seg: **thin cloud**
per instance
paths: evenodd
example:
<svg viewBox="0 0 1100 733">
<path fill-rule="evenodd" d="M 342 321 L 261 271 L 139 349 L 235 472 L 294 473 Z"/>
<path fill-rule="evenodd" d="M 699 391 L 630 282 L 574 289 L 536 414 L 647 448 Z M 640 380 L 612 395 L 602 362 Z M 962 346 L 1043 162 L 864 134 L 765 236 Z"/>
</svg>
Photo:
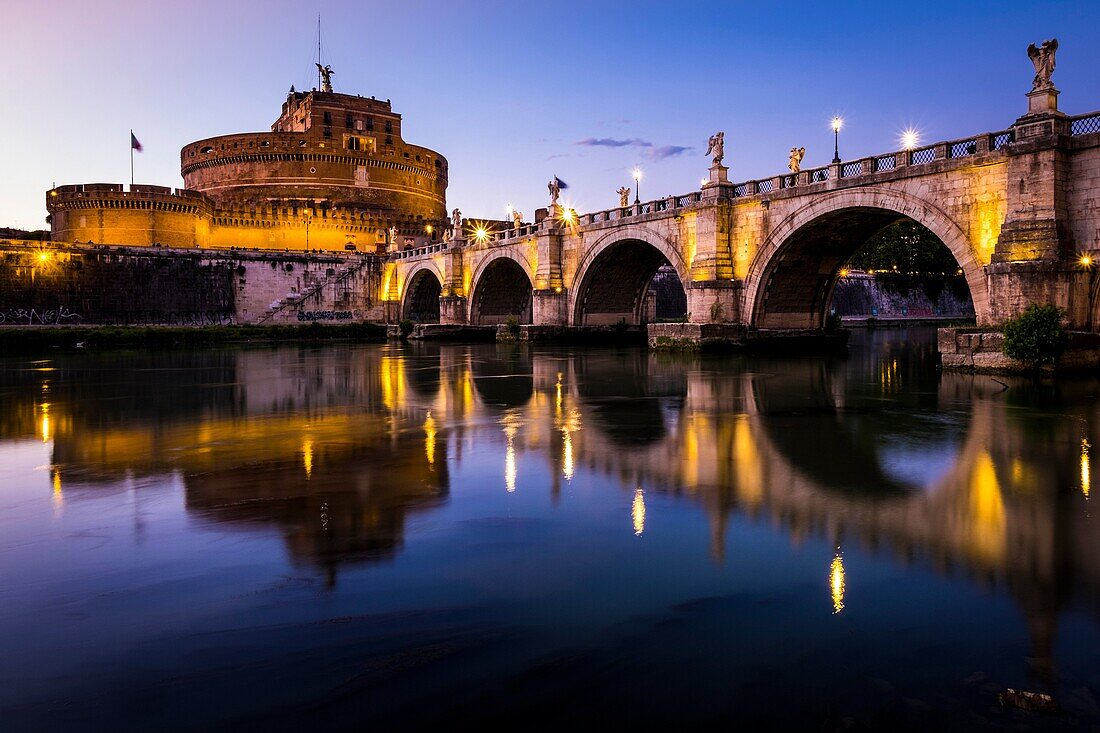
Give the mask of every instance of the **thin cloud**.
<svg viewBox="0 0 1100 733">
<path fill-rule="evenodd" d="M 691 146 L 684 146 L 668 145 L 650 149 L 646 152 L 646 156 L 653 160 L 663 160 L 667 158 L 675 157 L 693 149 Z"/>
<path fill-rule="evenodd" d="M 637 138 L 629 139 L 599 138 L 589 137 L 576 142 L 575 144 L 580 146 L 619 147 L 638 147 L 649 148 L 653 147 L 653 143 Z"/>
</svg>

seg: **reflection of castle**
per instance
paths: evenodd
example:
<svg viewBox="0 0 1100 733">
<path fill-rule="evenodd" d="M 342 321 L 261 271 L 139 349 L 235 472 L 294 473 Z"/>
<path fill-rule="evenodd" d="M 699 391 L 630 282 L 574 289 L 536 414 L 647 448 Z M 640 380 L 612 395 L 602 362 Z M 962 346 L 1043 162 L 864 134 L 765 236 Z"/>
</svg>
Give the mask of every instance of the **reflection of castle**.
<svg viewBox="0 0 1100 733">
<path fill-rule="evenodd" d="M 399 245 L 427 242 L 446 217 L 447 160 L 434 151 L 402 141 L 401 116 L 393 112 L 390 102 L 322 91 L 296 92 L 292 90 L 270 132 L 225 135 L 189 143 L 180 153 L 184 190 L 151 185 L 89 184 L 60 186 L 46 193 L 54 242 L 181 247 L 356 250 L 372 252 L 386 244 L 392 233 Z"/>
<path fill-rule="evenodd" d="M 210 521 L 279 526 L 294 557 L 334 573 L 339 564 L 388 556 L 402 541 L 407 513 L 437 506 L 449 495 L 448 465 L 472 442 L 500 448 L 500 491 L 530 491 L 516 469 L 519 453 L 542 454 L 553 467 L 552 496 L 582 469 L 611 476 L 634 497 L 623 531 L 644 532 L 650 492 L 674 492 L 701 504 L 711 519 L 713 552 L 720 557 L 730 516 L 766 517 L 796 540 L 816 535 L 851 549 L 855 543 L 1009 591 L 1026 612 L 1040 669 L 1049 668 L 1056 619 L 1067 603 L 1082 601 L 1100 610 L 1100 539 L 1085 521 L 1093 465 L 1084 443 L 1100 431 L 1094 402 L 1064 384 L 1065 413 L 1079 414 L 1080 421 L 1011 410 L 997 384 L 980 377 L 936 374 L 920 361 L 935 354 L 880 346 L 867 362 L 779 361 L 741 372 L 716 372 L 672 357 L 636 352 L 535 353 L 506 346 L 480 348 L 423 344 L 410 347 L 301 349 L 135 355 L 129 368 L 116 362 L 120 393 L 82 384 L 80 355 L 55 358 L 52 372 L 0 370 L 0 429 L 5 437 L 31 437 L 53 442 L 56 490 L 61 493 L 82 482 L 178 470 L 186 484 L 188 510 Z M 914 435 L 923 436 L 918 459 L 935 469 L 917 477 L 895 449 Z M 845 606 L 843 566 L 839 558 L 829 570 L 836 605 Z M 960 416 L 954 429 L 928 420 L 945 411 Z M 881 409 L 881 397 L 890 396 L 891 410 Z M 919 379 L 919 389 L 901 388 Z"/>
</svg>

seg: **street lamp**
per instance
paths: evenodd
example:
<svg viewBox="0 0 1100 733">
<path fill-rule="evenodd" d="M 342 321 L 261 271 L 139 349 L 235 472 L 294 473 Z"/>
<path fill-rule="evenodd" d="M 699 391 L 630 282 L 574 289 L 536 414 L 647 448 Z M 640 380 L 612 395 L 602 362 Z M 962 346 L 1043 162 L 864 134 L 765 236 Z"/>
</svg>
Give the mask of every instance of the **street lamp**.
<svg viewBox="0 0 1100 733">
<path fill-rule="evenodd" d="M 838 164 L 841 162 L 838 149 L 838 144 L 839 132 L 843 124 L 843 119 L 838 116 L 834 116 L 831 122 L 831 126 L 834 132 L 834 157 L 831 163 Z"/>
<path fill-rule="evenodd" d="M 643 177 L 643 173 L 639 167 L 635 166 L 632 172 L 632 176 L 636 186 L 636 192 L 635 205 L 640 204 L 640 181 Z"/>
<path fill-rule="evenodd" d="M 901 133 L 900 140 L 903 149 L 909 151 L 915 149 L 919 144 L 919 135 L 918 131 L 912 128 L 908 128 Z"/>
</svg>

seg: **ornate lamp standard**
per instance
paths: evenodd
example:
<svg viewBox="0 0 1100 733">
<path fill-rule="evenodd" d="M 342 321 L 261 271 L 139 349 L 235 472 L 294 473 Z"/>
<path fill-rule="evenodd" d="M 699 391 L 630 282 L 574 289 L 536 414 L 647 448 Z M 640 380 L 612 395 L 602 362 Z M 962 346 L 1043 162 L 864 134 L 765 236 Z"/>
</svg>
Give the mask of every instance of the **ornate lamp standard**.
<svg viewBox="0 0 1100 733">
<path fill-rule="evenodd" d="M 632 172 L 632 176 L 636 186 L 636 192 L 635 205 L 640 204 L 640 181 L 643 177 L 643 173 L 639 167 L 635 166 Z"/>
<path fill-rule="evenodd" d="M 834 132 L 834 156 L 832 163 L 837 164 L 841 162 L 838 149 L 839 131 L 843 125 L 843 121 L 841 117 L 837 116 L 834 116 L 831 122 L 831 126 Z"/>
</svg>

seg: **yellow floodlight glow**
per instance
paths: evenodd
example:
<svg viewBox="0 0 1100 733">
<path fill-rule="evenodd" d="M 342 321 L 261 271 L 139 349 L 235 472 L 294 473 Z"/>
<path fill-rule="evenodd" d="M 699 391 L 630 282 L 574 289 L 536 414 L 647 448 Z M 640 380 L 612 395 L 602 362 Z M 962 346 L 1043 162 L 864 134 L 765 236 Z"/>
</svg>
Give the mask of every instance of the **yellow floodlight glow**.
<svg viewBox="0 0 1100 733">
<path fill-rule="evenodd" d="M 900 141 L 901 145 L 904 150 L 913 150 L 919 145 L 920 139 L 919 132 L 913 128 L 906 128 L 900 135 Z"/>
<path fill-rule="evenodd" d="M 841 278 L 845 278 L 849 275 L 850 271 L 846 268 L 842 268 L 839 272 L 839 277 Z"/>
<path fill-rule="evenodd" d="M 1088 254 L 1082 254 L 1079 258 L 1078 262 L 1081 266 L 1086 268 L 1091 267 L 1094 262 L 1094 260 L 1092 256 Z"/>
</svg>

